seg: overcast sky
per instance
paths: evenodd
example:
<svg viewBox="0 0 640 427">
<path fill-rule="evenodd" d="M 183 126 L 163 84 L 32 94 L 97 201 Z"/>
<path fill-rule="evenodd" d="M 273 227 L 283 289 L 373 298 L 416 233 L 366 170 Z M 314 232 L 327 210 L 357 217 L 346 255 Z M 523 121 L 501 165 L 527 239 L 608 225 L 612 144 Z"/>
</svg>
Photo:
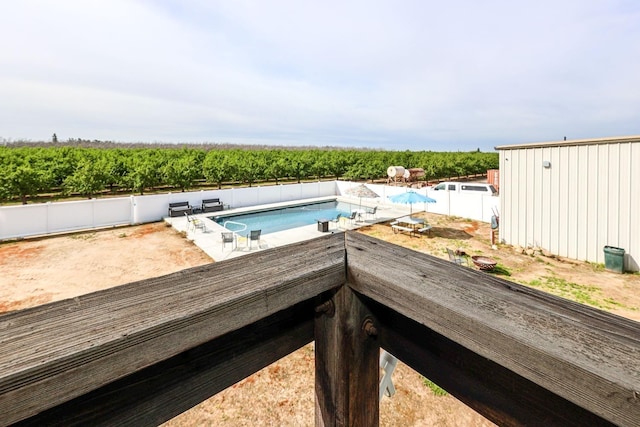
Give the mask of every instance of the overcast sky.
<svg viewBox="0 0 640 427">
<path fill-rule="evenodd" d="M 140 1 L 132 0 L 0 0 L 0 138 L 41 140 L 77 138 L 135 142 L 200 142 L 367 147 L 384 149 L 453 151 L 477 149 L 488 151 L 501 144 L 640 134 L 640 2 L 636 0 L 484 0 L 415 1 L 197 0 Z"/>
</svg>

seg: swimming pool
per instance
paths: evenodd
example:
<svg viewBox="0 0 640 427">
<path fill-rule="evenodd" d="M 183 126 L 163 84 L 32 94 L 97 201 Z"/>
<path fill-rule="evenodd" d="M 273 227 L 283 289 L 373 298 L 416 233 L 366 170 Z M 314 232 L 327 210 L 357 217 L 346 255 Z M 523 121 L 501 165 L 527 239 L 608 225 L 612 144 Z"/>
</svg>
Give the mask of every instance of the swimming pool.
<svg viewBox="0 0 640 427">
<path fill-rule="evenodd" d="M 335 219 L 338 214 L 349 216 L 351 209 L 348 203 L 333 201 L 329 201 L 267 210 L 242 214 L 226 216 L 222 215 L 211 217 L 209 218 L 231 231 L 238 232 L 253 230 L 262 230 L 263 235 L 303 226 L 315 224 L 318 219 Z"/>
</svg>

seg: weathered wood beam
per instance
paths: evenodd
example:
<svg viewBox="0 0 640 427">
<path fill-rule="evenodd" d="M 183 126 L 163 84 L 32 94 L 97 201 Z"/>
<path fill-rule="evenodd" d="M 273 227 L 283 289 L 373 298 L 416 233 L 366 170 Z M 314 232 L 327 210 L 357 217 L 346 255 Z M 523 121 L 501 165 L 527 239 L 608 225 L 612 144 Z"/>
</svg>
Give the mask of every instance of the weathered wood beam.
<svg viewBox="0 0 640 427">
<path fill-rule="evenodd" d="M 522 286 L 424 254 L 409 250 L 357 233 L 346 233 L 348 283 L 358 292 L 427 327 L 442 336 L 584 409 L 614 424 L 634 427 L 640 419 L 640 324 L 617 316 Z M 480 395 L 475 408 L 481 407 L 486 396 Z"/>
<path fill-rule="evenodd" d="M 379 371 L 379 346 L 375 319 L 349 287 L 344 286 L 333 292 L 329 305 L 325 304 L 316 320 L 315 329 L 315 425 L 319 427 L 338 426 L 369 426 L 374 427 L 379 424 L 379 400 L 378 393 Z"/>
<path fill-rule="evenodd" d="M 19 421 L 91 391 L 278 312 L 343 284 L 345 277 L 344 237 L 341 233 L 265 251 L 251 255 L 188 270 L 18 312 L 0 316 L 0 413 L 7 424 Z"/>
<path fill-rule="evenodd" d="M 375 314 L 380 326 L 380 343 L 383 348 L 424 376 L 430 379 L 467 405 L 499 426 L 516 426 L 543 423 L 547 426 L 577 427 L 588 426 L 612 426 L 615 425 L 558 396 L 513 372 L 477 354 L 422 325 L 372 300 L 365 301 L 366 306 Z"/>
<path fill-rule="evenodd" d="M 122 408 L 121 424 L 151 424 L 162 421 L 260 368 L 259 355 L 264 354 L 264 363 L 309 341 L 311 301 L 319 295 L 332 299 L 334 314 L 323 304 L 313 324 L 316 341 L 316 425 L 377 425 L 378 350 L 380 344 L 490 419 L 508 426 L 536 420 L 546 424 L 635 425 L 640 417 L 640 372 L 637 368 L 640 352 L 640 324 L 356 233 L 339 234 L 185 271 L 7 315 L 0 316 L 0 425 L 63 413 L 67 410 L 73 415 L 63 423 L 83 423 L 91 416 L 96 423 L 114 419 L 116 407 Z M 141 401 L 119 404 L 118 399 L 134 396 Z M 92 409 L 80 409 L 85 402 Z"/>
<path fill-rule="evenodd" d="M 313 299 L 301 303 L 168 359 L 20 422 L 15 426 L 114 426 L 156 426 L 174 417 L 312 341 L 314 336 L 314 312 L 317 302 Z"/>
</svg>

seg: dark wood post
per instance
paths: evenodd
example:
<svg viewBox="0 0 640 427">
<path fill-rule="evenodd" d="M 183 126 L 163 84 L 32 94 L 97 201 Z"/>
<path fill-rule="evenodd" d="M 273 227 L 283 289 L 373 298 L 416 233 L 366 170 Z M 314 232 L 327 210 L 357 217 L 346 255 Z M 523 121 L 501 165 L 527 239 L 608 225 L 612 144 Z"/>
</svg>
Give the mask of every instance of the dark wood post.
<svg viewBox="0 0 640 427">
<path fill-rule="evenodd" d="M 378 394 L 379 372 L 379 345 L 377 324 L 355 292 L 345 285 L 336 290 L 329 302 L 318 307 L 315 325 L 315 425 L 324 427 L 331 426 L 379 426 L 379 399 Z"/>
</svg>

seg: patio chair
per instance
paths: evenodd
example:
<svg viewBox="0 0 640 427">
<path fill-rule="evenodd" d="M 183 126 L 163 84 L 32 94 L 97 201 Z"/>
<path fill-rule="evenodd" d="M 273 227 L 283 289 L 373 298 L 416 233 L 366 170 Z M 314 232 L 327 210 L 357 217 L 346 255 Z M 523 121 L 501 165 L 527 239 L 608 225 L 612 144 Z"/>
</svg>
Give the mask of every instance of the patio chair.
<svg viewBox="0 0 640 427">
<path fill-rule="evenodd" d="M 338 213 L 335 219 L 331 219 L 330 222 L 330 223 L 334 223 L 336 224 L 336 228 L 340 228 L 340 220 L 342 216 L 340 213 Z"/>
<path fill-rule="evenodd" d="M 231 243 L 232 249 L 232 250 L 236 248 L 237 246 L 236 236 L 235 233 L 231 232 L 223 232 L 221 233 L 222 237 L 222 249 L 224 250 L 225 246 L 227 243 Z"/>
<path fill-rule="evenodd" d="M 469 262 L 467 258 L 463 256 L 448 248 L 447 247 L 447 251 L 449 258 L 450 261 L 453 262 L 458 265 L 464 265 L 469 266 Z"/>
<path fill-rule="evenodd" d="M 366 206 L 365 211 L 366 215 L 372 217 L 374 220 L 376 217 L 377 206 L 376 206 L 372 208 Z"/>
<path fill-rule="evenodd" d="M 202 220 L 189 215 L 186 211 L 184 214 L 186 217 L 188 223 L 187 230 L 192 229 L 194 232 L 199 229 L 203 232 L 206 232 L 206 226 L 204 222 Z"/>
<path fill-rule="evenodd" d="M 251 249 L 252 243 L 250 242 L 254 241 L 257 241 L 258 243 L 258 249 L 260 246 L 260 242 L 261 230 L 252 230 L 250 231 L 249 240 L 249 249 Z"/>
<path fill-rule="evenodd" d="M 358 211 L 352 211 L 350 216 L 348 217 L 344 217 L 348 219 L 350 224 L 353 224 L 357 217 L 358 213 Z"/>
</svg>

